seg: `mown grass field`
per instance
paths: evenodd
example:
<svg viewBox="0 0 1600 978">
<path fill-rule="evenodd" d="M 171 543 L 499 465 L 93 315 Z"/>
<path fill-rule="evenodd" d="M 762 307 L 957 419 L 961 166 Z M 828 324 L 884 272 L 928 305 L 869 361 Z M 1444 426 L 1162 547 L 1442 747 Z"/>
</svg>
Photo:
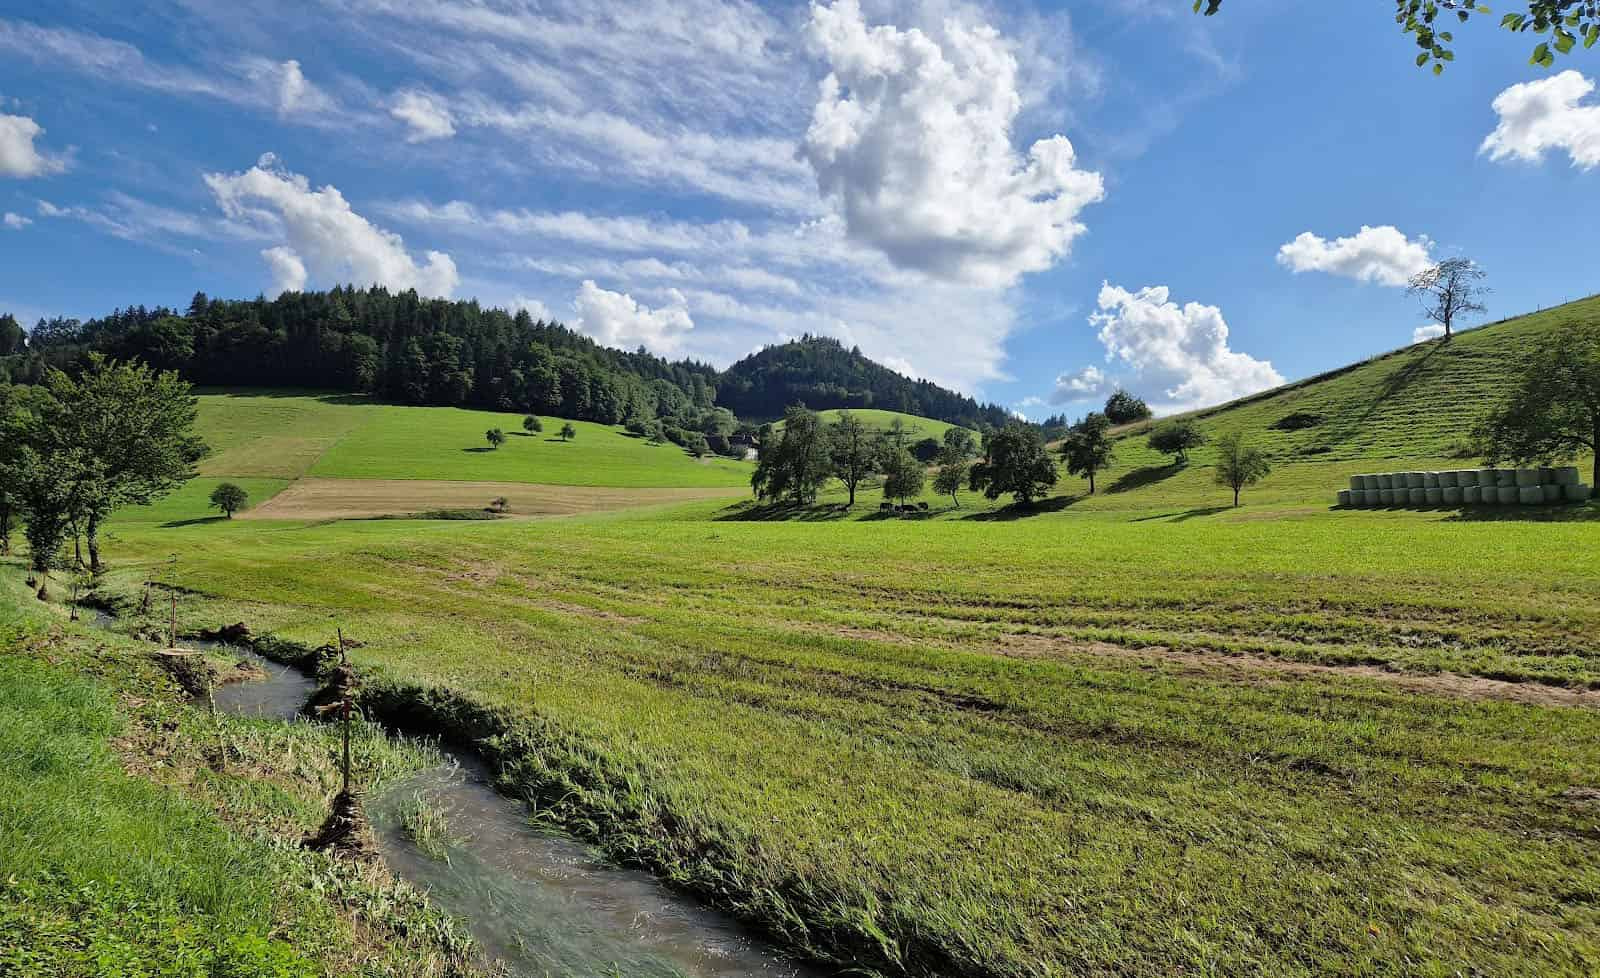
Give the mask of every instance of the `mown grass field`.
<svg viewBox="0 0 1600 978">
<path fill-rule="evenodd" d="M 187 615 L 204 624 L 236 620 L 316 645 L 336 623 L 368 644 L 355 655 L 378 689 L 415 698 L 429 688 L 509 711 L 516 781 L 550 816 L 755 918 L 798 944 L 894 972 L 986 974 L 1588 974 L 1600 965 L 1600 859 L 1594 847 L 1598 813 L 1582 792 L 1600 784 L 1600 713 L 1580 690 L 1599 686 L 1600 561 L 1592 523 L 1454 522 L 1444 514 L 1316 513 L 1266 509 L 1175 520 L 1106 513 L 993 522 L 727 523 L 705 502 L 672 513 L 513 524 L 347 523 L 301 531 L 259 522 L 123 529 L 124 565 L 110 585 L 128 592 L 176 546 Z"/>
<path fill-rule="evenodd" d="M 931 437 L 942 441 L 945 431 L 956 426 L 943 421 L 899 412 L 875 409 L 850 409 L 849 413 L 869 429 L 880 431 L 888 430 L 895 420 L 899 420 L 908 432 L 912 442 Z M 833 424 L 844 411 L 840 409 L 817 412 L 824 424 Z"/>
</svg>

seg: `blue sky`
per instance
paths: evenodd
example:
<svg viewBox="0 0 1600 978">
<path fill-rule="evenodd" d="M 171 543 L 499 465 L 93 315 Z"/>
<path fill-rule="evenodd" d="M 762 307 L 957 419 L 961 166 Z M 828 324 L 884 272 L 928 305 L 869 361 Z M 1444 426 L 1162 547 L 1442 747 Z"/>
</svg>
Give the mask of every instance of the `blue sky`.
<svg viewBox="0 0 1600 978">
<path fill-rule="evenodd" d="M 1441 78 L 1413 66 L 1415 50 L 1382 4 L 1306 4 L 1229 0 L 1217 18 L 1192 17 L 1188 0 L 1084 0 L 1063 4 L 856 0 L 802 3 L 479 0 L 323 0 L 292 5 L 254 0 L 36 4 L 0 1 L 0 312 L 88 317 L 131 303 L 185 305 L 193 291 L 237 297 L 353 280 L 529 308 L 611 343 L 726 364 L 759 346 L 809 332 L 837 336 L 884 362 L 1039 417 L 1081 413 L 1121 382 L 1166 411 L 1226 399 L 1411 342 L 1424 317 L 1399 285 L 1428 261 L 1464 254 L 1488 270 L 1490 319 L 1600 291 L 1600 224 L 1583 216 L 1600 182 L 1600 55 L 1575 54 L 1547 71 L 1526 64 L 1532 41 L 1479 22 L 1457 31 L 1456 61 Z"/>
</svg>

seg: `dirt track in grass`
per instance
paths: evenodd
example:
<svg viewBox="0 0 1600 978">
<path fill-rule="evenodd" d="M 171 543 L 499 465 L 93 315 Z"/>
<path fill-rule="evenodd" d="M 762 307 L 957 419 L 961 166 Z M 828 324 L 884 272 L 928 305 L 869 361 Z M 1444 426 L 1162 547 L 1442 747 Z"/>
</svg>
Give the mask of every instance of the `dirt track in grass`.
<svg viewBox="0 0 1600 978">
<path fill-rule="evenodd" d="M 267 520 L 314 520 L 353 519 L 421 513 L 438 510 L 484 509 L 499 496 L 508 500 L 507 513 L 513 516 L 559 516 L 715 498 L 731 498 L 742 494 L 738 488 L 612 488 L 488 482 L 465 482 L 422 480 L 369 480 L 308 478 L 297 481 L 262 505 L 240 514 L 240 519 Z"/>
<path fill-rule="evenodd" d="M 1243 682 L 1253 678 L 1341 676 L 1371 679 L 1415 693 L 1475 700 L 1499 700 L 1537 705 L 1600 709 L 1600 690 L 1557 686 L 1535 682 L 1518 682 L 1440 672 L 1431 674 L 1401 672 L 1370 665 L 1337 665 L 1297 662 L 1258 656 L 1199 652 L 1158 647 L 1133 648 L 1104 643 L 1085 643 L 1056 640 L 1041 636 L 1010 636 L 997 651 L 1003 655 L 1022 657 L 1049 656 L 1099 656 L 1121 660 L 1142 659 L 1154 665 L 1172 666 L 1213 679 L 1223 672 L 1235 672 Z"/>
</svg>

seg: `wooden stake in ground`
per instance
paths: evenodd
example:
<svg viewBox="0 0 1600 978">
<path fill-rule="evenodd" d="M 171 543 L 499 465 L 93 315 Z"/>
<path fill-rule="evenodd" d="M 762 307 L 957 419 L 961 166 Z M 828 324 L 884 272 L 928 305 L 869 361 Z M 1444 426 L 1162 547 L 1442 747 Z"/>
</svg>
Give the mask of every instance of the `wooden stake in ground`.
<svg viewBox="0 0 1600 978">
<path fill-rule="evenodd" d="M 336 630 L 342 672 L 350 679 L 344 683 L 342 704 L 343 736 L 343 792 L 349 795 L 351 788 L 351 756 L 350 725 L 352 706 L 351 697 L 354 677 L 350 675 L 346 650 L 341 629 Z"/>
</svg>

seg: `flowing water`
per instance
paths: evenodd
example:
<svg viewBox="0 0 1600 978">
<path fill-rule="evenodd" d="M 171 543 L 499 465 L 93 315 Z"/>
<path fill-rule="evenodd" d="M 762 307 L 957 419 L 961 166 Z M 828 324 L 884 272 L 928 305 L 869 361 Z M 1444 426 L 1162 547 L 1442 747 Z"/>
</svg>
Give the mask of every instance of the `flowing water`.
<svg viewBox="0 0 1600 978">
<path fill-rule="evenodd" d="M 446 753 L 450 763 L 422 772 L 367 805 L 385 862 L 395 875 L 427 891 L 438 906 L 466 920 L 476 940 L 516 975 L 532 978 L 627 976 L 641 978 L 814 978 L 824 973 L 786 957 L 732 918 L 705 908 L 642 872 L 620 868 L 595 859 L 586 846 L 569 836 L 531 824 L 521 803 L 494 792 L 484 765 L 468 755 Z M 228 713 L 294 720 L 316 686 L 306 674 L 242 649 L 210 642 L 184 640 L 191 649 L 223 649 L 263 669 L 266 679 L 226 684 L 213 691 L 217 708 Z M 402 823 L 407 810 L 422 804 L 445 817 L 446 857 L 427 855 L 411 840 Z M 95 623 L 107 627 L 116 620 L 101 612 Z"/>
</svg>

